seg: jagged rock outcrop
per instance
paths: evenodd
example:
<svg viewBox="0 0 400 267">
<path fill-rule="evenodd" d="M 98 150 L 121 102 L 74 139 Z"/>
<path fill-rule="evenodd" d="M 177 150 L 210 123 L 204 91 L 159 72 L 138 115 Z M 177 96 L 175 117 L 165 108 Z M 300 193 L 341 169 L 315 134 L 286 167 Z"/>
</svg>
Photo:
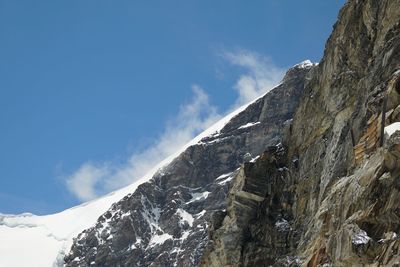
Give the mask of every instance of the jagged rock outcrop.
<svg viewBox="0 0 400 267">
<path fill-rule="evenodd" d="M 261 154 L 267 147 L 279 142 L 298 105 L 307 75 L 314 65 L 306 62 L 290 69 L 283 80 L 282 84 L 253 103 L 233 118 L 218 132 L 201 140 L 198 144 L 189 147 L 167 166 L 161 169 L 150 181 L 139 186 L 137 190 L 116 203 L 104 214 L 99 218 L 95 226 L 84 231 L 76 238 L 70 252 L 65 258 L 65 266 L 198 266 L 209 239 L 208 231 L 210 227 L 219 227 L 226 212 L 226 197 L 231 180 L 237 174 L 242 163 L 252 164 L 252 157 Z"/>
<path fill-rule="evenodd" d="M 277 255 L 287 255 L 296 244 L 291 244 L 289 234 L 293 234 L 289 221 L 293 218 L 291 208 L 294 200 L 291 193 L 292 188 L 288 185 L 293 184 L 292 177 L 285 166 L 286 154 L 282 144 L 268 148 L 255 162 L 245 163 L 237 174 L 229 192 L 227 214 L 219 227 L 211 231 L 211 238 L 202 265 L 207 266 L 239 266 L 252 264 L 252 266 L 268 266 L 276 261 Z"/>
<path fill-rule="evenodd" d="M 397 236 L 400 229 L 399 157 L 400 153 L 399 135 L 394 133 L 382 148 L 374 141 L 360 164 L 355 162 L 354 151 L 355 144 L 367 144 L 363 137 L 369 130 L 369 121 L 382 116 L 383 98 L 387 99 L 386 110 L 387 114 L 386 123 L 399 122 L 400 96 L 399 84 L 400 64 L 400 0 L 349 0 L 341 11 L 333 32 L 328 41 L 322 61 L 311 73 L 289 131 L 284 138 L 282 147 L 266 154 L 237 173 L 229 192 L 227 213 L 220 225 L 210 232 L 211 239 L 202 260 L 202 266 L 400 266 L 399 240 Z"/>
<path fill-rule="evenodd" d="M 151 181 L 142 185 L 134 192 L 112 206 L 110 210 L 98 219 L 97 224 L 79 235 L 65 261 L 67 266 L 352 266 L 400 266 L 400 260 L 400 145 L 400 131 L 383 135 L 381 128 L 382 123 L 390 124 L 400 122 L 400 0 L 349 0 L 342 9 L 326 46 L 323 59 L 317 67 L 307 64 L 299 65 L 290 70 L 280 86 L 261 98 L 235 117 L 217 133 L 190 147 L 170 164 L 158 172 Z"/>
</svg>

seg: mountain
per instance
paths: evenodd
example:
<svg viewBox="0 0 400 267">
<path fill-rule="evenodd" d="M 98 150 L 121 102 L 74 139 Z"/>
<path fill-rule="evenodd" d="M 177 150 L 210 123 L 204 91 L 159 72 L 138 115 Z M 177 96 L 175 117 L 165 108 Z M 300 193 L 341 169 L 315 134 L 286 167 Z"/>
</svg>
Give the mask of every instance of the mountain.
<svg viewBox="0 0 400 267">
<path fill-rule="evenodd" d="M 3 242 L 0 246 L 0 266 L 30 266 L 37 263 L 42 266 L 122 266 L 400 266 L 400 207 L 400 98 L 400 0 L 348 0 L 340 12 L 332 33 L 326 44 L 323 58 L 318 65 L 304 62 L 288 70 L 281 84 L 266 94 L 231 114 L 206 131 L 135 184 L 102 198 L 55 215 L 45 216 L 23 215 L 18 216 L 4 215 L 0 216 L 0 237 Z"/>
<path fill-rule="evenodd" d="M 313 65 L 307 61 L 293 67 L 286 75 L 282 83 L 267 94 L 236 110 L 199 135 L 179 151 L 162 162 L 146 175 L 133 184 L 100 198 L 53 215 L 37 216 L 32 214 L 10 215 L 0 214 L 0 235 L 2 242 L 0 246 L 0 266 L 46 266 L 63 266 L 64 257 L 74 241 L 73 251 L 65 258 L 69 265 L 76 265 L 78 256 L 73 253 L 83 253 L 84 257 L 79 261 L 80 265 L 89 264 L 103 255 L 110 257 L 114 255 L 107 250 L 118 251 L 117 259 L 106 259 L 105 266 L 113 266 L 115 261 L 123 262 L 133 250 L 142 256 L 148 253 L 147 263 L 153 261 L 159 250 L 177 248 L 177 255 L 184 255 L 179 250 L 190 244 L 195 251 L 198 246 L 195 262 L 199 261 L 203 249 L 207 241 L 207 222 L 214 210 L 221 211 L 230 180 L 245 158 L 260 154 L 266 147 L 279 141 L 282 135 L 283 125 L 291 118 L 298 103 L 304 84 L 305 76 Z M 126 253 L 123 260 L 120 253 Z M 194 259 L 185 258 L 184 261 L 191 261 Z M 197 244 L 201 238 L 203 244 Z M 115 233 L 124 230 L 123 234 Z M 98 246 L 97 252 L 92 250 Z"/>
<path fill-rule="evenodd" d="M 349 0 L 340 12 L 338 20 L 326 45 L 323 60 L 311 72 L 288 133 L 283 137 L 283 149 L 267 151 L 256 161 L 244 165 L 242 172 L 234 177 L 227 202 L 227 213 L 218 225 L 210 227 L 210 241 L 200 266 L 400 266 L 400 242 L 398 235 L 400 228 L 400 132 L 394 130 L 399 129 L 400 93 L 400 0 Z"/>
<path fill-rule="evenodd" d="M 210 134 L 205 136 L 189 147 L 169 164 L 160 169 L 148 182 L 142 184 L 133 192 L 115 204 L 97 220 L 96 225 L 84 231 L 75 238 L 70 254 L 65 257 L 66 266 L 197 266 L 208 242 L 208 232 L 210 221 L 217 220 L 224 215 L 225 202 L 230 182 L 240 169 L 242 163 L 261 153 L 270 146 L 279 142 L 286 124 L 288 124 L 300 99 L 307 73 L 314 66 L 309 62 L 305 62 L 290 69 L 280 85 L 245 108 L 234 112 L 234 116 L 224 119 L 226 123 L 218 130 L 207 130 Z"/>
<path fill-rule="evenodd" d="M 257 112 L 257 102 L 233 119 L 217 135 L 206 138 L 199 145 L 191 147 L 148 183 L 116 204 L 100 218 L 96 226 L 82 232 L 75 240 L 70 253 L 65 259 L 67 266 L 364 266 L 398 266 L 400 262 L 400 242 L 398 235 L 400 224 L 400 181 L 400 132 L 396 132 L 400 118 L 400 0 L 349 0 L 340 12 L 332 33 L 326 44 L 323 58 L 317 66 L 310 66 L 304 76 L 295 75 L 298 79 L 300 98 L 294 106 L 294 115 L 281 116 L 281 108 L 288 104 L 288 97 L 271 99 L 277 88 L 263 98 L 266 105 Z M 262 131 L 241 135 L 238 131 L 244 124 L 261 122 L 250 128 L 266 126 Z M 225 146 L 225 137 L 230 144 L 253 143 L 254 147 Z M 226 188 L 218 186 L 222 179 Z M 243 157 L 249 151 L 253 156 Z M 215 145 L 208 149 L 207 142 Z"/>
</svg>

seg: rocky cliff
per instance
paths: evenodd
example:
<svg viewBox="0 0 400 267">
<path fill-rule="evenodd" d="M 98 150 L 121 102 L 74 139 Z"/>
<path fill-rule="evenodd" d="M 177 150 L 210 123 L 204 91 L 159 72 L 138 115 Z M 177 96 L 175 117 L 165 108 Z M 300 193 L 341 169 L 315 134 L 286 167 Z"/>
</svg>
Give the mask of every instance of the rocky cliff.
<svg viewBox="0 0 400 267">
<path fill-rule="evenodd" d="M 400 266 L 399 241 L 397 234 L 400 230 L 399 151 L 399 134 L 382 136 L 380 127 L 399 121 L 400 63 L 400 0 L 355 0 L 347 2 L 341 11 L 333 32 L 328 41 L 322 61 L 311 73 L 289 131 L 284 138 L 283 145 L 267 151 L 255 162 L 245 164 L 235 177 L 229 192 L 227 214 L 210 233 L 211 238 L 202 262 L 202 266 Z M 382 120 L 382 109 L 385 116 Z"/>
<path fill-rule="evenodd" d="M 236 115 L 220 130 L 204 138 L 198 143 L 188 148 L 168 165 L 158 171 L 150 181 L 139 186 L 137 190 L 116 203 L 104 214 L 99 218 L 95 226 L 82 232 L 75 240 L 70 253 L 65 258 L 66 266 L 198 266 L 204 250 L 208 243 L 210 226 L 217 227 L 217 223 L 225 214 L 227 192 L 232 179 L 239 170 L 244 161 L 250 161 L 269 147 L 281 141 L 283 133 L 292 118 L 301 97 L 307 74 L 315 66 L 307 61 L 295 66 L 288 71 L 281 84 Z"/>
<path fill-rule="evenodd" d="M 115 204 L 99 218 L 95 226 L 82 232 L 75 240 L 70 253 L 65 258 L 66 266 L 391 266 L 398 266 L 400 262 L 400 241 L 397 236 L 400 228 L 400 132 L 391 131 L 383 135 L 381 129 L 389 125 L 393 130 L 400 118 L 400 0 L 349 0 L 342 9 L 325 49 L 324 56 L 319 65 L 301 64 L 289 70 L 281 85 L 250 105 L 237 115 L 218 132 L 190 147 L 170 164 L 158 172 L 150 182 L 143 184 L 134 192 Z"/>
</svg>

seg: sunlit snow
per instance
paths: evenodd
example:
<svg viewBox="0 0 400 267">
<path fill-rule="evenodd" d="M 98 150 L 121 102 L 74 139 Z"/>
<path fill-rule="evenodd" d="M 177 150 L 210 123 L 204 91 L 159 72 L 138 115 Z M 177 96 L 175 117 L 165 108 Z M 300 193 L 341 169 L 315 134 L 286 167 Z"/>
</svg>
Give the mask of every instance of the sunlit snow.
<svg viewBox="0 0 400 267">
<path fill-rule="evenodd" d="M 126 187 L 99 198 L 55 214 L 43 216 L 38 216 L 31 214 L 10 215 L 0 214 L 0 266 L 14 267 L 29 266 L 38 266 L 42 267 L 53 266 L 62 266 L 64 256 L 69 250 L 72 244 L 72 238 L 76 236 L 85 229 L 95 225 L 98 217 L 110 208 L 111 204 L 115 203 L 131 192 L 132 193 L 136 190 L 137 186 L 149 180 L 158 171 L 162 172 L 162 168 L 168 164 L 188 147 L 197 144 L 204 138 L 213 135 L 218 135 L 220 131 L 231 119 L 244 110 L 252 103 L 264 96 L 260 96 L 259 98 L 239 108 L 226 116 L 209 128 L 200 134 L 174 154 L 169 157 L 160 163 L 151 171 L 146 175 L 132 184 Z M 194 220 L 192 215 L 180 208 L 177 213 L 181 216 L 183 222 L 187 222 L 191 227 Z M 168 234 L 155 235 L 152 240 L 153 244 L 164 242 L 169 238 Z M 193 201 L 198 197 L 207 197 L 207 193 L 203 191 L 202 196 L 193 196 Z M 224 180 L 222 176 L 216 179 L 221 179 L 221 183 L 226 183 L 230 177 Z"/>
</svg>

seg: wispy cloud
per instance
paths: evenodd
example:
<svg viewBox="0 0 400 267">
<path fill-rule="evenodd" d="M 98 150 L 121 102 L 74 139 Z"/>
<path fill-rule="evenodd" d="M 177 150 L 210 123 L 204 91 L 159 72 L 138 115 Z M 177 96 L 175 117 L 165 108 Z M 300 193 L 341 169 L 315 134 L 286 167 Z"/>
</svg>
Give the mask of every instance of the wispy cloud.
<svg viewBox="0 0 400 267">
<path fill-rule="evenodd" d="M 197 84 L 192 87 L 193 94 L 192 99 L 187 103 L 181 106 L 178 114 L 175 119 L 168 121 L 165 130 L 155 142 L 147 148 L 130 156 L 124 164 L 115 164 L 108 162 L 98 164 L 94 164 L 89 162 L 85 163 L 76 171 L 65 179 L 67 187 L 79 200 L 84 201 L 90 200 L 95 198 L 102 194 L 129 184 L 143 176 L 159 162 L 166 158 L 178 150 L 200 132 L 212 125 L 215 121 L 222 116 L 217 113 L 217 108 L 210 103 L 208 95 Z"/>
<path fill-rule="evenodd" d="M 82 165 L 77 171 L 67 178 L 66 183 L 69 190 L 80 200 L 85 201 L 93 199 L 97 197 L 96 186 L 98 186 L 99 182 L 103 180 L 110 172 L 107 164 L 95 165 L 91 163 L 87 162 Z"/>
<path fill-rule="evenodd" d="M 234 87 L 238 94 L 235 106 L 239 106 L 249 102 L 262 94 L 267 92 L 280 82 L 284 74 L 284 70 L 276 66 L 269 58 L 254 52 L 246 50 L 238 50 L 234 52 L 221 52 L 222 57 L 228 61 L 233 65 L 240 67 L 247 71 L 239 77 Z"/>
<path fill-rule="evenodd" d="M 218 113 L 217 108 L 211 104 L 209 97 L 201 87 L 197 85 L 192 86 L 193 95 L 191 100 L 187 103 L 181 106 L 179 111 L 175 119 L 168 121 L 164 131 L 155 142 L 146 149 L 137 152 L 130 156 L 126 161 L 121 164 L 111 162 L 95 163 L 87 162 L 81 165 L 81 167 L 72 174 L 66 177 L 66 183 L 68 190 L 76 196 L 80 201 L 87 201 L 95 198 L 105 193 L 127 185 L 142 177 L 158 163 L 181 148 L 198 134 L 206 129 L 223 116 L 224 113 Z M 233 106 L 235 108 L 252 100 L 269 90 L 279 82 L 283 75 L 283 71 L 277 67 L 267 58 L 256 53 L 243 50 L 239 50 L 234 52 L 225 52 L 221 53 L 222 57 L 231 65 L 244 69 L 245 73 L 240 76 L 233 87 L 237 92 L 237 98 Z"/>
</svg>

